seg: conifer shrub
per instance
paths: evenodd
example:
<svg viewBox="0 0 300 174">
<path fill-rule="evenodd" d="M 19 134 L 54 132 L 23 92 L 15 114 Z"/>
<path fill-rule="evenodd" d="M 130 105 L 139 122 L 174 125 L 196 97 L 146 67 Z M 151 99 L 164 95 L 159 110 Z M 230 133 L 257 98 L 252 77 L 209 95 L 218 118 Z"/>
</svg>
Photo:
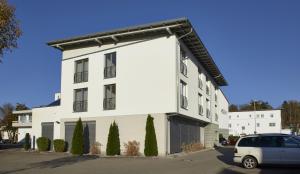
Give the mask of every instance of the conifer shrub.
<svg viewBox="0 0 300 174">
<path fill-rule="evenodd" d="M 31 145 L 30 141 L 30 137 L 29 133 L 26 133 L 25 136 L 24 148 L 26 151 L 30 149 Z"/>
<path fill-rule="evenodd" d="M 71 153 L 74 155 L 82 155 L 84 150 L 84 144 L 83 140 L 84 142 L 83 135 L 83 125 L 80 117 L 76 124 L 73 134 L 71 150 Z"/>
<path fill-rule="evenodd" d="M 119 131 L 118 126 L 115 122 L 115 120 L 110 126 L 108 137 L 108 139 L 106 149 L 106 155 L 110 156 L 119 155 L 120 155 L 120 146 Z"/>
<path fill-rule="evenodd" d="M 145 156 L 157 156 L 158 154 L 157 142 L 155 130 L 154 124 L 153 122 L 154 118 L 149 114 L 147 118 L 146 127 L 145 143 L 144 152 Z"/>
</svg>

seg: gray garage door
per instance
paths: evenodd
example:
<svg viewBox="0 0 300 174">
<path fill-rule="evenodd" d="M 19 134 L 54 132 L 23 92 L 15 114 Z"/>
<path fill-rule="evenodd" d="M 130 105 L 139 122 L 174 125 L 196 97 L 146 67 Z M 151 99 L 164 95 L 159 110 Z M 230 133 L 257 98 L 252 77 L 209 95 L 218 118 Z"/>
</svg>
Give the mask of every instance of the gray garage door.
<svg viewBox="0 0 300 174">
<path fill-rule="evenodd" d="M 50 141 L 50 150 L 52 150 L 53 145 L 53 141 L 54 127 L 54 123 L 52 122 L 44 122 L 41 124 L 42 128 L 42 137 L 47 137 Z"/>
<path fill-rule="evenodd" d="M 181 152 L 181 146 L 184 144 L 188 144 L 198 142 L 200 142 L 200 125 L 198 122 L 191 120 L 175 116 L 176 117 L 171 117 L 170 122 L 170 153 L 174 153 Z"/>
<path fill-rule="evenodd" d="M 87 122 L 83 122 L 84 143 L 84 153 L 89 153 L 90 146 L 95 143 L 96 124 L 96 122 L 94 121 L 85 121 Z M 68 150 L 70 150 L 71 149 L 73 134 L 75 128 L 76 122 L 65 122 L 65 141 L 67 142 L 68 146 Z"/>
</svg>

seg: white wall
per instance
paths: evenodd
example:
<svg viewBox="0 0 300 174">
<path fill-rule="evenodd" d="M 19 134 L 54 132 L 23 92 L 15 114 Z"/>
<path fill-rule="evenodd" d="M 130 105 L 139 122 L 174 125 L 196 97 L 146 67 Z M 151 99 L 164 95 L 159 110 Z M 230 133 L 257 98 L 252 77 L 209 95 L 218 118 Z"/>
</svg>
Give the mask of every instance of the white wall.
<svg viewBox="0 0 300 174">
<path fill-rule="evenodd" d="M 217 92 L 218 100 L 217 104 L 218 106 L 219 123 L 219 128 L 222 129 L 229 129 L 228 127 L 229 121 L 229 116 L 228 118 L 229 111 L 228 113 L 229 107 L 229 103 L 222 90 L 219 89 Z"/>
<path fill-rule="evenodd" d="M 229 133 L 233 135 L 239 135 L 244 133 L 247 134 L 254 134 L 255 128 L 255 122 L 259 124 L 259 126 L 256 126 L 256 132 L 259 133 L 280 133 L 281 131 L 281 110 L 270 110 L 266 111 L 260 111 L 240 112 L 229 112 L 229 124 L 231 124 L 231 128 L 229 125 Z M 268 123 L 275 123 L 275 127 L 270 127 Z M 242 130 L 243 125 L 245 128 L 245 130 Z M 273 114 L 273 117 L 271 117 L 271 114 Z"/>
<path fill-rule="evenodd" d="M 124 143 L 135 140 L 140 143 L 140 152 L 143 156 L 144 152 L 144 146 L 147 115 L 125 115 L 123 116 L 117 116 L 97 117 L 83 118 L 82 121 L 96 121 L 96 141 L 101 144 L 101 151 L 105 154 L 106 147 L 110 124 L 114 121 L 118 124 L 121 149 L 121 152 L 124 152 Z M 154 119 L 154 126 L 155 128 L 159 155 L 166 155 L 167 150 L 167 146 L 166 142 L 167 142 L 166 136 L 167 134 L 166 130 L 167 122 L 165 114 L 150 114 Z M 76 121 L 79 119 L 77 118 L 72 119 L 69 118 L 61 120 L 61 138 L 64 138 L 64 122 L 70 122 Z"/>
<path fill-rule="evenodd" d="M 169 37 L 162 37 L 127 43 L 119 43 L 115 45 L 107 45 L 99 47 L 93 47 L 82 49 L 71 50 L 63 52 L 62 70 L 61 87 L 61 107 L 63 118 L 84 117 L 110 116 L 134 114 L 160 113 L 175 112 L 177 104 L 176 99 L 176 54 L 175 36 Z M 79 88 L 88 88 L 88 112 L 73 113 L 73 90 Z M 74 61 L 89 58 L 89 77 L 88 82 L 74 84 L 73 80 L 74 70 Z M 103 111 L 103 104 L 104 84 L 116 83 L 116 110 Z M 104 64 L 104 54 L 112 52 L 116 52 L 117 61 L 116 78 L 106 79 L 103 78 Z M 85 53 L 87 55 L 81 55 Z"/>
<path fill-rule="evenodd" d="M 215 121 L 215 114 L 218 110 L 215 106 L 215 89 L 217 85 L 214 82 L 211 77 L 197 59 L 193 55 L 185 45 L 181 42 L 177 42 L 177 52 L 178 80 L 177 80 L 179 84 L 181 79 L 183 81 L 187 84 L 188 90 L 188 109 L 184 109 L 180 107 L 180 102 L 179 105 L 179 113 L 198 119 L 202 120 L 206 122 L 210 122 L 218 124 L 218 121 Z M 180 71 L 180 46 L 186 53 L 187 59 L 187 76 L 184 76 Z M 199 116 L 198 107 L 198 96 L 199 92 L 203 97 L 203 104 L 204 114 Z M 203 87 L 201 90 L 198 86 L 198 68 L 200 69 L 203 83 Z M 210 108 L 211 114 L 209 118 L 207 118 L 206 113 L 206 99 L 209 99 L 210 103 Z M 206 83 L 210 88 L 210 93 L 208 96 L 206 93 Z M 180 91 L 178 88 L 178 99 L 180 96 Z M 206 81 L 210 81 L 207 84 Z"/>
<path fill-rule="evenodd" d="M 29 133 L 31 138 L 32 138 L 32 128 L 23 128 L 19 127 L 18 130 L 18 142 L 26 140 L 25 139 L 26 132 L 27 133 Z"/>
</svg>

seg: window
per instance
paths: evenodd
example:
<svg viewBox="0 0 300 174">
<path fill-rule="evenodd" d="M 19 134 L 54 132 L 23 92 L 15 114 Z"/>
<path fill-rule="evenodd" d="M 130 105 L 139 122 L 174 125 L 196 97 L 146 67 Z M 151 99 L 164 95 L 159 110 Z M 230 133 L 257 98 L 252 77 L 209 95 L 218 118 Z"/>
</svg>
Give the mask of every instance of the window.
<svg viewBox="0 0 300 174">
<path fill-rule="evenodd" d="M 272 118 L 275 116 L 272 114 L 269 116 Z"/>
<path fill-rule="evenodd" d="M 230 127 L 228 128 L 231 128 L 231 124 L 227 125 Z"/>
<path fill-rule="evenodd" d="M 199 111 L 199 115 L 203 115 L 203 96 L 200 94 L 198 94 L 198 103 Z"/>
<path fill-rule="evenodd" d="M 185 82 L 181 81 L 180 84 L 180 102 L 181 108 L 187 109 L 188 105 L 187 94 L 187 86 Z"/>
<path fill-rule="evenodd" d="M 29 115 L 29 122 L 32 122 L 32 115 Z"/>
<path fill-rule="evenodd" d="M 287 137 L 283 137 L 284 141 L 284 147 L 291 148 L 299 148 L 300 146 L 300 142 L 297 140 L 295 138 L 286 136 Z"/>
<path fill-rule="evenodd" d="M 239 118 L 239 115 L 237 115 L 237 118 Z"/>
<path fill-rule="evenodd" d="M 209 86 L 210 84 L 208 80 L 206 83 L 206 94 L 209 95 L 210 95 L 210 90 Z"/>
<path fill-rule="evenodd" d="M 116 52 L 111 53 L 105 54 L 105 61 L 104 74 L 104 78 L 112 78 L 116 77 Z"/>
<path fill-rule="evenodd" d="M 261 118 L 264 118 L 264 114 L 261 114 Z"/>
<path fill-rule="evenodd" d="M 104 92 L 103 109 L 106 110 L 111 110 L 115 109 L 116 105 L 116 86 L 115 84 L 111 84 L 109 85 L 105 85 L 104 88 Z"/>
<path fill-rule="evenodd" d="M 282 147 L 283 141 L 283 137 L 279 136 L 262 136 L 264 137 L 260 137 L 259 143 L 260 147 Z"/>
<path fill-rule="evenodd" d="M 19 122 L 23 123 L 27 122 L 27 120 L 26 115 L 20 115 L 19 118 Z"/>
<path fill-rule="evenodd" d="M 240 147 L 257 147 L 258 143 L 258 137 L 249 137 L 241 139 L 238 145 Z"/>
<path fill-rule="evenodd" d="M 275 127 L 276 124 L 274 123 L 269 123 L 269 127 Z"/>
<path fill-rule="evenodd" d="M 260 127 L 260 123 L 255 124 L 258 126 L 256 127 Z"/>
<path fill-rule="evenodd" d="M 231 115 L 229 115 L 229 119 L 231 119 Z"/>
<path fill-rule="evenodd" d="M 75 89 L 74 92 L 74 96 L 73 111 L 76 112 L 83 112 L 87 111 L 87 107 L 88 89 L 86 88 L 82 88 L 80 89 Z"/>
<path fill-rule="evenodd" d="M 245 126 L 242 126 L 242 130 L 245 130 Z"/>
<path fill-rule="evenodd" d="M 203 83 L 201 73 L 198 69 L 198 87 L 201 89 L 203 89 Z"/>
<path fill-rule="evenodd" d="M 210 103 L 209 99 L 206 99 L 206 108 L 207 106 L 206 113 L 206 117 L 209 118 L 210 118 L 210 113 L 211 115 L 210 110 Z"/>
<path fill-rule="evenodd" d="M 218 101 L 217 94 L 215 94 L 215 102 L 217 102 Z"/>
<path fill-rule="evenodd" d="M 79 60 L 75 61 L 75 68 L 74 79 L 74 83 L 76 83 L 87 82 L 88 80 L 88 59 L 81 59 L 83 60 Z"/>
<path fill-rule="evenodd" d="M 183 75 L 187 76 L 187 57 L 185 52 L 182 47 L 181 49 L 180 47 L 180 70 Z"/>
<path fill-rule="evenodd" d="M 249 116 L 251 119 L 251 114 Z"/>
<path fill-rule="evenodd" d="M 215 113 L 215 121 L 218 121 L 218 115 L 219 114 Z"/>
</svg>

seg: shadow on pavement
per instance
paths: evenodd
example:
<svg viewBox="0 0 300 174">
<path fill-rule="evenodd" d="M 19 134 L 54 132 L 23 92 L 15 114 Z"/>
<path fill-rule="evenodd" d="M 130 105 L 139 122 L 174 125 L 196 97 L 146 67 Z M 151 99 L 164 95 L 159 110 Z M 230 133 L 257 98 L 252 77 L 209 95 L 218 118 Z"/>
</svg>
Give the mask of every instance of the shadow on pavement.
<svg viewBox="0 0 300 174">
<path fill-rule="evenodd" d="M 217 156 L 218 160 L 219 160 L 226 164 L 230 165 L 234 165 L 233 159 L 234 155 L 233 147 L 217 147 L 214 149 L 220 153 L 222 154 Z"/>
<path fill-rule="evenodd" d="M 60 158 L 55 159 L 51 160 L 34 163 L 30 164 L 29 167 L 22 168 L 9 171 L 0 171 L 0 174 L 7 174 L 14 173 L 27 170 L 39 168 L 41 169 L 46 168 L 55 168 L 73 164 L 90 160 L 93 160 L 99 158 L 99 156 L 91 155 L 87 155 L 85 156 L 72 156 Z"/>
</svg>

